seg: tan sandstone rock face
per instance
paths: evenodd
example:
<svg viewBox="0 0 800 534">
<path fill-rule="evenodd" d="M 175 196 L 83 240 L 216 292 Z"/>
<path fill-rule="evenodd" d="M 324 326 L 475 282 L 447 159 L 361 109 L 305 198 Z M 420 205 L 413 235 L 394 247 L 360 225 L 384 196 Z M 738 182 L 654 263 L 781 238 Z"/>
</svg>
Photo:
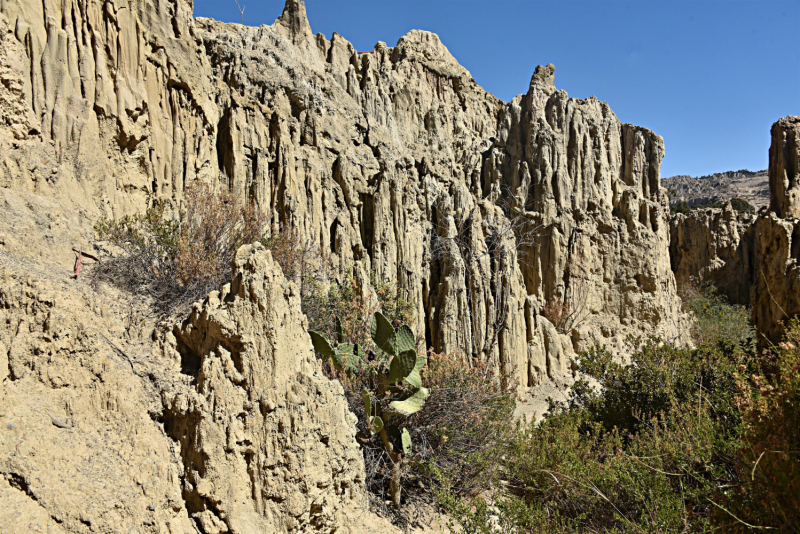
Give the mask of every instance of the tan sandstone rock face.
<svg viewBox="0 0 800 534">
<path fill-rule="evenodd" d="M 95 219 L 142 211 L 153 198 L 181 203 L 185 188 L 196 180 L 221 184 L 330 252 L 340 275 L 350 270 L 397 282 L 416 303 L 416 333 L 432 348 L 486 360 L 526 388 L 562 386 L 572 380 L 571 357 L 595 341 L 619 347 L 629 332 L 677 339 L 680 312 L 668 255 L 667 204 L 658 182 L 664 142 L 649 130 L 620 122 L 604 102 L 575 99 L 555 87 L 553 65 L 537 67 L 525 94 L 506 104 L 481 88 L 434 34 L 413 30 L 391 47 L 379 42 L 371 53 L 358 55 L 346 38 L 312 34 L 302 1 L 290 0 L 274 25 L 256 28 L 192 18 L 192 2 L 141 0 L 0 1 L 0 204 L 0 259 L 8 270 L 0 290 L 0 429 L 1 517 L 23 518 L 54 532 L 131 531 L 154 532 L 346 532 L 346 517 L 361 490 L 363 473 L 350 419 L 337 386 L 318 374 L 293 286 L 285 282 L 267 253 L 250 247 L 236 256 L 237 277 L 176 328 L 153 324 L 141 304 L 108 288 L 91 288 L 82 278 L 69 282 L 76 250 L 93 250 Z M 554 325 L 547 304 L 569 302 L 577 319 L 567 327 Z"/>
<path fill-rule="evenodd" d="M 124 3 L 73 0 L 59 4 L 9 0 L 1 7 L 25 52 L 20 80 L 32 88 L 27 101 L 61 165 L 50 186 L 37 186 L 40 193 L 73 199 L 85 211 L 84 225 L 101 213 L 117 215 L 143 209 L 147 197 L 181 200 L 184 188 L 194 180 L 217 181 L 257 204 L 275 220 L 330 250 L 341 274 L 360 263 L 364 271 L 398 283 L 416 303 L 416 333 L 436 350 L 456 352 L 491 361 L 496 370 L 516 376 L 523 387 L 570 380 L 570 355 L 594 342 L 620 346 L 627 332 L 654 333 L 676 340 L 680 312 L 669 262 L 666 199 L 658 187 L 663 141 L 649 130 L 621 123 L 606 104 L 594 99 L 572 99 L 554 86 L 555 66 L 537 67 L 527 93 L 506 104 L 480 88 L 434 34 L 415 30 L 402 37 L 394 48 L 379 42 L 372 53 L 359 55 L 342 36 L 312 35 L 302 0 L 288 0 L 283 15 L 271 26 L 252 28 L 191 17 L 191 5 L 182 0 Z M 579 321 L 552 334 L 542 313 L 548 302 L 580 302 Z M 15 188 L 31 188 L 20 163 L 10 165 L 4 181 Z"/>
<path fill-rule="evenodd" d="M 51 273 L 11 260 L 4 254 L 0 255 L 0 533 L 33 532 L 50 533 L 123 532 L 194 532 L 181 495 L 182 460 L 178 449 L 151 415 L 161 411 L 160 396 L 148 377 L 163 376 L 165 361 L 155 361 L 148 345 L 141 343 L 142 325 L 125 299 L 93 290 L 87 283 L 69 281 L 68 272 Z"/>
<path fill-rule="evenodd" d="M 69 280 L 69 271 L 50 265 L 43 268 L 0 253 L 0 498 L 0 533 L 137 532 L 157 534 L 245 532 L 350 532 L 354 517 L 364 522 L 375 522 L 363 509 L 363 459 L 354 438 L 355 426 L 338 382 L 325 379 L 311 349 L 294 284 L 288 283 L 266 250 L 245 246 L 236 257 L 236 279 L 195 307 L 190 317 L 163 336 L 138 304 L 108 288 L 93 288 L 86 280 Z"/>
<path fill-rule="evenodd" d="M 778 342 L 783 329 L 780 323 L 800 314 L 800 221 L 796 219 L 783 219 L 771 212 L 758 218 L 753 227 L 755 239 L 753 281 L 752 320 L 755 327 L 773 342 Z"/>
<path fill-rule="evenodd" d="M 756 216 L 738 213 L 728 203 L 724 209 L 711 208 L 698 210 L 688 215 L 676 214 L 670 222 L 670 255 L 672 259 L 672 268 L 679 286 L 705 282 L 711 282 L 727 296 L 731 303 L 749 305 L 751 301 L 752 269 L 754 238 L 752 226 Z"/>
<path fill-rule="evenodd" d="M 355 440 L 355 416 L 350 413 L 340 384 L 323 377 L 310 343 L 296 285 L 288 283 L 269 252 L 258 245 L 240 248 L 235 258 L 233 281 L 195 307 L 190 317 L 174 330 L 165 347 L 180 364 L 190 386 L 163 392 L 165 432 L 179 443 L 184 461 L 184 497 L 189 514 L 199 522 L 204 532 L 334 532 L 343 525 L 343 510 L 362 501 L 364 468 L 361 452 Z"/>
<path fill-rule="evenodd" d="M 754 325 L 773 341 L 777 341 L 782 330 L 779 323 L 800 313 L 800 219 L 800 129 L 800 117 L 789 116 L 781 119 L 773 125 L 769 172 L 770 182 L 770 213 L 759 217 L 754 226 L 755 237 L 754 290 L 752 316 Z"/>
<path fill-rule="evenodd" d="M 772 128 L 772 142 L 769 153 L 770 159 L 769 173 L 770 193 L 770 208 L 778 217 L 787 219 L 800 217 L 800 117 L 788 116 L 777 121 Z"/>
<path fill-rule="evenodd" d="M 417 306 L 417 333 L 437 350 L 457 351 L 495 362 L 499 370 L 517 375 L 522 386 L 533 386 L 544 380 L 564 380 L 569 374 L 569 354 L 594 342 L 617 343 L 630 331 L 657 331 L 672 339 L 679 312 L 666 246 L 668 239 L 665 199 L 657 181 L 664 143 L 651 131 L 620 123 L 604 102 L 572 99 L 553 85 L 554 66 L 536 68 L 528 93 L 505 105 L 481 89 L 433 34 L 412 30 L 393 49 L 379 43 L 373 53 L 359 56 L 340 35 L 308 41 L 307 22 L 256 29 L 199 20 L 198 26 L 216 76 L 225 82 L 218 99 L 223 109 L 216 146 L 223 173 L 233 189 L 252 196 L 277 219 L 297 228 L 333 252 L 343 271 L 355 262 L 408 289 Z M 545 302 L 571 298 L 576 293 L 586 298 L 581 323 L 555 344 L 544 334 L 547 321 L 541 314 Z M 280 38 L 292 27 L 291 46 Z"/>
</svg>

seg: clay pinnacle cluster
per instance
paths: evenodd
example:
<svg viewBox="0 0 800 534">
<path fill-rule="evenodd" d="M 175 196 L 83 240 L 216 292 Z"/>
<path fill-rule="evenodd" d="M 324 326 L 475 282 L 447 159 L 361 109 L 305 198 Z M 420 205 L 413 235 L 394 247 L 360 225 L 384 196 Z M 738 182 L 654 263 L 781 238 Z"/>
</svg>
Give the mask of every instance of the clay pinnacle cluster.
<svg viewBox="0 0 800 534">
<path fill-rule="evenodd" d="M 572 382 L 574 354 L 598 343 L 620 352 L 630 333 L 684 344 L 687 330 L 671 268 L 669 202 L 660 184 L 663 138 L 643 127 L 621 123 L 604 101 L 572 98 L 554 85 L 555 66 L 537 66 L 526 92 L 505 103 L 481 88 L 434 34 L 413 29 L 393 46 L 378 42 L 371 53 L 360 55 L 342 35 L 312 34 L 302 0 L 290 0 L 275 24 L 256 28 L 193 17 L 190 0 L 67 0 L 55 3 L 12 0 L 0 3 L 0 199 L 0 432 L 0 525 L 18 517 L 54 532 L 114 531 L 167 532 L 358 532 L 391 528 L 357 523 L 376 519 L 360 513 L 365 473 L 341 386 L 324 377 L 313 354 L 296 282 L 285 278 L 267 250 L 250 245 L 237 252 L 232 281 L 194 306 L 190 316 L 157 322 L 143 301 L 109 286 L 88 284 L 91 263 L 83 253 L 81 276 L 72 280 L 76 249 L 104 259 L 120 252 L 96 239 L 95 221 L 140 213 L 155 200 L 176 208 L 194 182 L 213 184 L 255 205 L 274 222 L 329 254 L 334 278 L 351 277 L 366 295 L 370 278 L 395 282 L 414 305 L 413 337 L 422 349 L 462 354 L 516 380 L 521 400 L 532 400 Z M 779 307 L 794 314 L 790 295 L 799 295 L 796 278 L 797 121 L 785 118 L 774 129 L 770 176 L 774 196 L 769 214 L 759 215 L 750 263 L 754 296 L 754 316 L 775 321 Z M 707 259 L 727 261 L 742 240 L 732 234 L 715 250 L 731 249 Z M 767 289 L 787 300 L 769 301 Z"/>
</svg>

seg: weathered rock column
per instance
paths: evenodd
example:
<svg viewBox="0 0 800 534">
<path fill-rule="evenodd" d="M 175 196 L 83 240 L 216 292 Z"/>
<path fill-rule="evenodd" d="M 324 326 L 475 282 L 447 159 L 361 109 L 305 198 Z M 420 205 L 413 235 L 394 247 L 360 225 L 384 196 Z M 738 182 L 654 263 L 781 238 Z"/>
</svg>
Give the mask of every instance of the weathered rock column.
<svg viewBox="0 0 800 534">
<path fill-rule="evenodd" d="M 772 142 L 769 153 L 769 161 L 770 209 L 780 218 L 800 218 L 800 117 L 794 116 L 786 116 L 774 123 L 771 130 Z"/>
<path fill-rule="evenodd" d="M 196 304 L 190 317 L 173 331 L 173 339 L 166 349 L 191 379 L 191 385 L 183 390 L 163 392 L 165 431 L 180 444 L 185 471 L 184 498 L 188 512 L 208 532 L 334 532 L 345 523 L 344 510 L 362 498 L 364 477 L 363 457 L 355 439 L 355 417 L 349 410 L 340 384 L 323 376 L 306 331 L 308 323 L 301 311 L 298 287 L 286 280 L 270 252 L 257 245 L 242 247 L 235 256 L 233 280 L 219 291 L 212 292 L 203 304 Z"/>
<path fill-rule="evenodd" d="M 772 140 L 769 154 L 770 212 L 760 217 L 754 224 L 755 240 L 753 280 L 752 321 L 758 331 L 771 341 L 777 341 L 782 331 L 781 322 L 800 313 L 800 213 L 800 117 L 788 116 L 777 121 L 772 128 Z"/>
</svg>

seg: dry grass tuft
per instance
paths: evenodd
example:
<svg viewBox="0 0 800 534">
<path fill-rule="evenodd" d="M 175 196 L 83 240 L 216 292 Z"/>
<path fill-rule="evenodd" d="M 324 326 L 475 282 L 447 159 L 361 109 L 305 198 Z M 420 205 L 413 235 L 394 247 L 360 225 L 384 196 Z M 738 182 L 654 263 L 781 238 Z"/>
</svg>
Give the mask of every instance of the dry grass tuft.
<svg viewBox="0 0 800 534">
<path fill-rule="evenodd" d="M 235 252 L 240 246 L 257 241 L 267 227 L 267 218 L 252 205 L 243 203 L 228 192 L 216 192 L 208 185 L 199 183 L 187 189 L 183 206 L 172 211 L 164 201 L 157 201 L 141 215 L 127 216 L 120 219 L 100 219 L 95 226 L 98 238 L 109 242 L 122 250 L 122 254 L 101 263 L 94 272 L 95 280 L 106 281 L 133 293 L 145 296 L 159 313 L 170 314 L 181 310 L 231 278 L 230 262 Z"/>
</svg>

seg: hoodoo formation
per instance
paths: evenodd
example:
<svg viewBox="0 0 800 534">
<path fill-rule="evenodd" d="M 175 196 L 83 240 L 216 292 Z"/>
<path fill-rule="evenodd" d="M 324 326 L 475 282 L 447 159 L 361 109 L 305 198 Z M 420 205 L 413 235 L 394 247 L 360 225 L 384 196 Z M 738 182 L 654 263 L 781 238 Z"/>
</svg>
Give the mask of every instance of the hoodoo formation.
<svg viewBox="0 0 800 534">
<path fill-rule="evenodd" d="M 751 304 L 755 326 L 772 336 L 782 315 L 800 313 L 799 118 L 786 117 L 773 126 L 769 173 L 770 209 L 744 218 L 727 209 L 670 218 L 668 195 L 659 182 L 664 140 L 646 128 L 622 123 L 604 101 L 572 98 L 555 86 L 555 66 L 537 66 L 525 93 L 505 103 L 480 87 L 433 33 L 412 30 L 391 47 L 379 41 L 372 53 L 359 54 L 342 35 L 312 34 L 302 0 L 287 0 L 284 12 L 271 26 L 249 27 L 193 17 L 191 0 L 74 0 L 54 1 L 4 0 L 0 9 L 0 347 L 0 524 L 26 525 L 20 532 L 360 532 L 365 473 L 354 424 L 340 385 L 324 376 L 311 346 L 297 288 L 260 244 L 240 248 L 233 261 L 233 280 L 172 323 L 153 316 L 140 299 L 73 273 L 76 254 L 115 254 L 97 242 L 93 227 L 98 219 L 140 214 L 156 200 L 177 208 L 194 182 L 218 185 L 330 255 L 335 274 L 395 281 L 413 303 L 418 349 L 462 354 L 517 382 L 520 402 L 574 381 L 573 356 L 599 343 L 620 351 L 628 334 L 657 337 L 678 344 L 689 344 L 676 283 L 695 275 L 727 282 L 732 300 Z M 573 319 L 557 325 L 546 309 L 552 302 L 572 305 Z"/>
</svg>

